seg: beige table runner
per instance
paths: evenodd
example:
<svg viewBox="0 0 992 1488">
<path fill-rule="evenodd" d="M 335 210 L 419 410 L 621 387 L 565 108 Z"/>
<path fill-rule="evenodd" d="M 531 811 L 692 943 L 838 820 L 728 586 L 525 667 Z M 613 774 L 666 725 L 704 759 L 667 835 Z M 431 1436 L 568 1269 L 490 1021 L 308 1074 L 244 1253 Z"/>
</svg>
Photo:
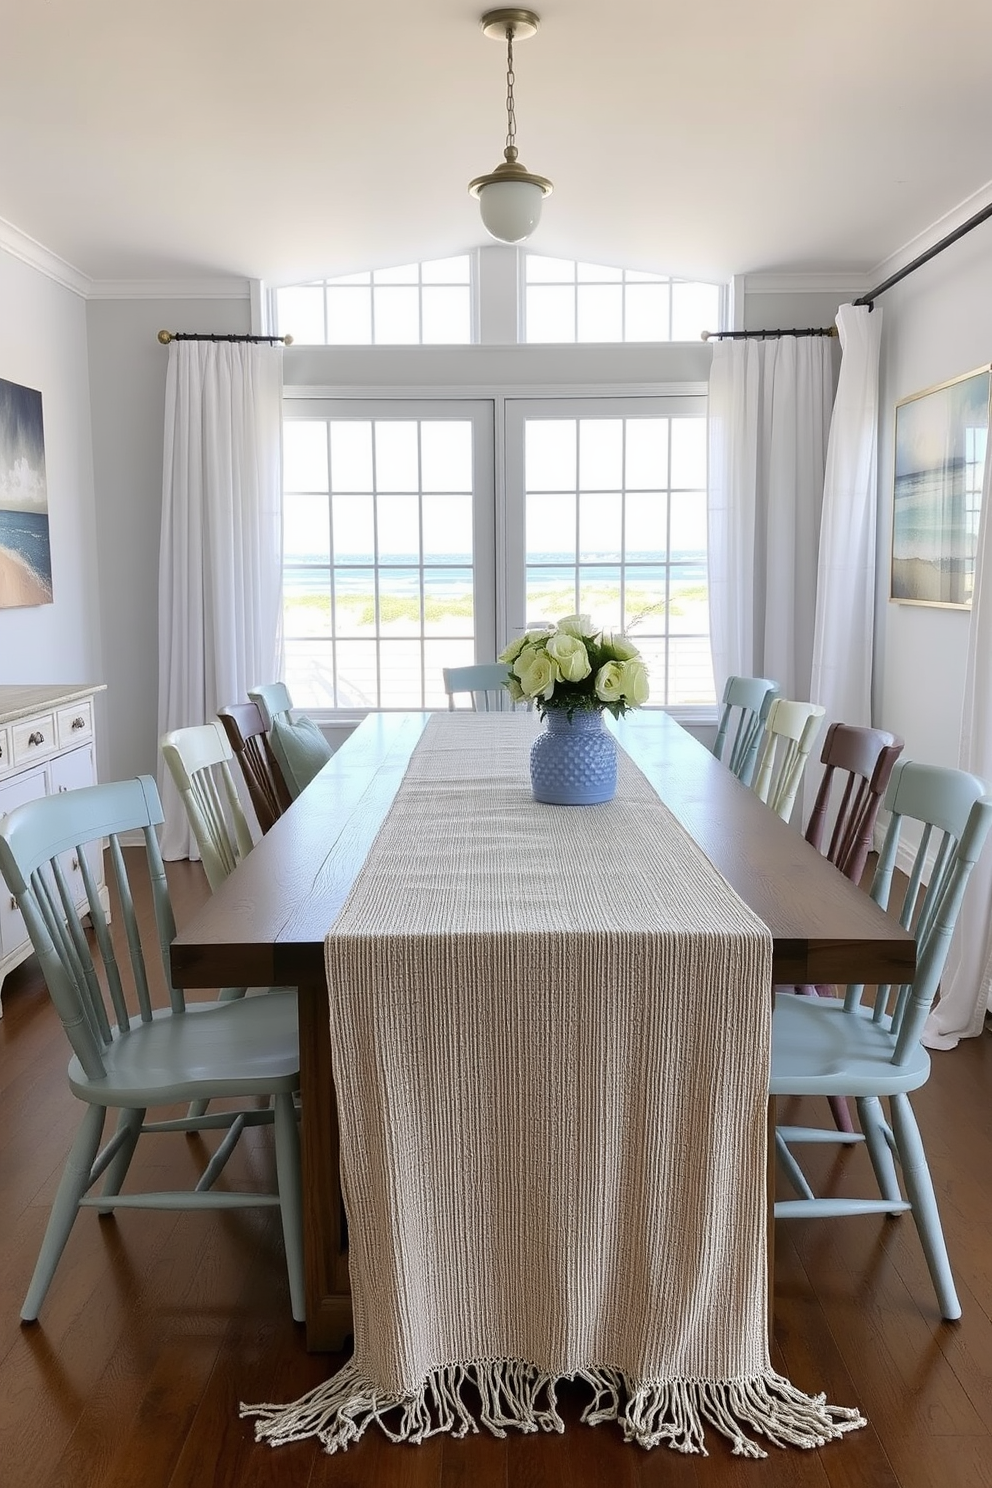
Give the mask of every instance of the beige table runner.
<svg viewBox="0 0 992 1488">
<path fill-rule="evenodd" d="M 771 1369 L 767 1345 L 766 1112 L 771 1010 L 771 936 L 702 854 L 622 750 L 616 800 L 585 809 L 540 805 L 531 798 L 527 757 L 537 722 L 527 715 L 433 717 L 351 895 L 328 936 L 326 955 L 354 1316 L 355 1356 L 331 1381 L 290 1406 L 252 1406 L 257 1436 L 274 1444 L 317 1434 L 330 1452 L 346 1446 L 375 1421 L 393 1438 L 417 1441 L 436 1431 L 563 1429 L 555 1402 L 555 1380 L 579 1377 L 591 1386 L 588 1422 L 618 1419 L 628 1439 L 702 1452 L 705 1421 L 730 1438 L 735 1453 L 763 1457 L 748 1429 L 782 1445 L 815 1446 L 863 1423 L 858 1413 L 807 1397 Z"/>
</svg>

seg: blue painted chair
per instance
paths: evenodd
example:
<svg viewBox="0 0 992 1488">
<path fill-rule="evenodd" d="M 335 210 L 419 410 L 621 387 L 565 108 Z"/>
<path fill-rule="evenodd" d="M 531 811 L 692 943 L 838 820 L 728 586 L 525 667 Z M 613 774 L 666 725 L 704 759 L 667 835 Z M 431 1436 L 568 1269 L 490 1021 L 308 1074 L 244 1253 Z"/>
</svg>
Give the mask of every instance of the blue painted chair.
<svg viewBox="0 0 992 1488">
<path fill-rule="evenodd" d="M 21 1315 L 26 1322 L 36 1320 L 80 1208 L 93 1207 L 106 1216 L 118 1208 L 190 1209 L 274 1206 L 280 1208 L 293 1316 L 303 1320 L 304 1300 L 299 1136 L 294 1098 L 299 1090 L 297 999 L 292 991 L 236 1001 L 190 1003 L 171 983 L 167 953 L 176 930 L 155 829 L 164 819 L 154 780 L 143 778 L 89 787 L 23 803 L 0 822 L 0 870 L 21 912 L 72 1051 L 67 1081 L 85 1110 L 61 1178 Z M 138 1140 L 144 1133 L 222 1131 L 223 1136 L 192 1192 L 121 1192 Z M 246 1126 L 275 1123 L 276 1188 L 273 1192 L 213 1189 Z M 126 849 L 151 894 L 154 920 L 145 945 L 130 882 L 121 835 L 140 833 L 144 849 Z M 146 1122 L 146 1110 L 215 1099 L 244 1101 L 242 1110 Z M 113 928 L 103 910 L 84 848 L 104 841 L 116 922 Z M 67 882 L 65 859 L 70 854 L 80 861 L 92 930 L 84 931 Z M 117 1111 L 115 1132 L 100 1151 L 107 1113 Z M 101 1192 L 89 1193 L 102 1176 Z"/>
<path fill-rule="evenodd" d="M 931 1178 L 909 1095 L 928 1080 L 931 1060 L 919 1041 L 923 1025 L 934 999 L 968 877 L 981 852 L 992 821 L 992 800 L 983 781 L 962 771 L 898 761 L 882 804 L 891 815 L 870 895 L 887 909 L 904 822 L 917 823 L 923 828 L 899 918 L 904 927 L 916 930 L 917 966 L 912 984 L 879 987 L 870 1001 L 861 986 L 849 986 L 843 1000 L 777 992 L 773 1019 L 771 1093 L 775 1097 L 809 1095 L 855 1098 L 862 1133 L 783 1125 L 775 1131 L 778 1160 L 799 1199 L 776 1202 L 776 1218 L 913 1213 L 943 1318 L 954 1319 L 961 1315 L 942 1232 Z M 853 1143 L 865 1141 L 881 1198 L 816 1197 L 791 1148 L 805 1142 Z M 896 1167 L 898 1162 L 907 1197 L 903 1198 Z M 889 1120 L 885 1119 L 881 1099 L 889 1102 Z"/>
<path fill-rule="evenodd" d="M 725 762 L 734 774 L 746 785 L 752 784 L 759 746 L 770 707 L 779 692 L 778 684 L 768 679 L 730 676 L 725 684 L 716 737 L 711 751 L 714 755 Z"/>
<path fill-rule="evenodd" d="M 503 685 L 511 670 L 506 664 L 495 663 L 442 668 L 442 673 L 445 692 L 447 696 L 449 710 L 454 711 L 456 707 L 455 695 L 464 694 L 470 698 L 470 707 L 476 711 L 499 711 L 510 698 Z"/>
</svg>

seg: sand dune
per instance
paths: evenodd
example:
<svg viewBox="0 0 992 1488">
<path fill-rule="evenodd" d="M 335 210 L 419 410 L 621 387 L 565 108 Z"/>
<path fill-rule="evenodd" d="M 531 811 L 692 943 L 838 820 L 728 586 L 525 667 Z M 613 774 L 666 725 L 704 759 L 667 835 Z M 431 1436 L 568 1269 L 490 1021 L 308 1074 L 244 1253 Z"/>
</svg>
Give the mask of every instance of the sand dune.
<svg viewBox="0 0 992 1488">
<path fill-rule="evenodd" d="M 34 606 L 53 602 L 51 585 L 40 578 L 20 556 L 8 549 L 0 547 L 0 607 Z"/>
</svg>

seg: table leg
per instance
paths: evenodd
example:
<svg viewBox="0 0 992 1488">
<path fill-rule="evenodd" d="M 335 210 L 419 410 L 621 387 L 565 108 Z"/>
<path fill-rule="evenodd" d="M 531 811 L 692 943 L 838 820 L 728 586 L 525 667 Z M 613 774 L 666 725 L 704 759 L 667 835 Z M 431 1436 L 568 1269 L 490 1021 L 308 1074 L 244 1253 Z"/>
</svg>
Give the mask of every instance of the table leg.
<svg viewBox="0 0 992 1488">
<path fill-rule="evenodd" d="M 330 1047 L 326 985 L 323 980 L 299 987 L 299 1010 L 302 1118 L 301 1127 L 304 1253 L 306 1293 L 306 1338 L 309 1351 L 340 1351 L 353 1326 L 345 1224 L 340 1187 L 339 1136 Z"/>
</svg>

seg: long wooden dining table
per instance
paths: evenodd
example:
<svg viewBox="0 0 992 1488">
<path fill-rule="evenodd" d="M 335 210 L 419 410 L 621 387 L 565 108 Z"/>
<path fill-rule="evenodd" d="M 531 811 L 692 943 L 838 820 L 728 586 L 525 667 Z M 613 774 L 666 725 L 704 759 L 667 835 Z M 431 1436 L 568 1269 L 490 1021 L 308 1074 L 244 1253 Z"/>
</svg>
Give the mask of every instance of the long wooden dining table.
<svg viewBox="0 0 992 1488">
<path fill-rule="evenodd" d="M 299 987 L 307 1345 L 313 1350 L 339 1350 L 352 1328 L 346 1221 L 340 1193 L 338 1130 L 328 1017 L 324 943 L 393 801 L 430 713 L 371 713 L 326 764 L 314 780 L 182 930 L 171 945 L 174 984 L 187 989 L 267 985 Z M 903 982 L 911 977 L 915 962 L 914 939 L 757 798 L 676 721 L 660 710 L 639 710 L 612 726 L 619 742 L 696 844 L 772 933 L 774 984 Z"/>
</svg>

